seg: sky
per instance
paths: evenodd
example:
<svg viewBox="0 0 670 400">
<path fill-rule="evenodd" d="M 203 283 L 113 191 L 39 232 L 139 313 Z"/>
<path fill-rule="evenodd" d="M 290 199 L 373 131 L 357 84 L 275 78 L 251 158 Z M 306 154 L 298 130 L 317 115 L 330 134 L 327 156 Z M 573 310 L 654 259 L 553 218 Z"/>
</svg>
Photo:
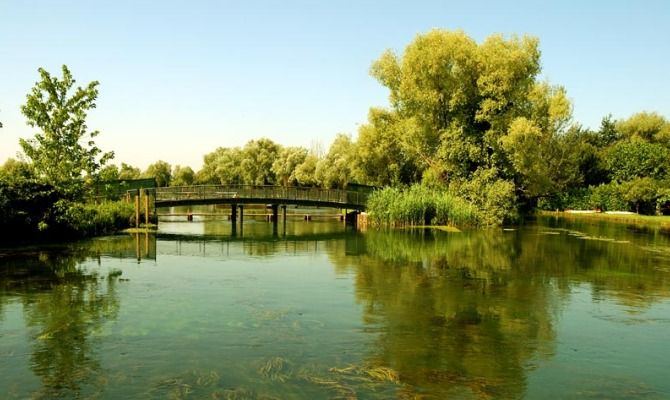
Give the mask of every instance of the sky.
<svg viewBox="0 0 670 400">
<path fill-rule="evenodd" d="M 542 78 L 565 87 L 573 103 L 575 122 L 595 129 L 607 113 L 621 119 L 641 111 L 655 111 L 670 118 L 670 1 L 597 0 L 527 1 L 290 1 L 168 1 L 116 0 L 110 1 L 0 0 L 0 123 L 0 162 L 17 155 L 19 138 L 29 138 L 37 131 L 27 125 L 19 109 L 38 77 L 39 66 L 60 76 L 60 66 L 66 63 L 80 86 L 94 80 L 100 81 L 97 108 L 89 113 L 88 126 L 101 132 L 95 141 L 102 150 L 116 152 L 115 163 L 125 162 L 143 168 L 159 159 L 200 169 L 203 155 L 219 147 L 243 146 L 249 140 L 267 137 L 282 145 L 311 147 L 318 143 L 327 149 L 337 133 L 357 134 L 358 127 L 366 122 L 370 106 L 388 106 L 388 91 L 369 75 L 370 64 L 387 48 L 401 53 L 416 35 L 433 29 L 462 30 L 479 42 L 494 33 L 538 36 L 542 53 Z"/>
</svg>

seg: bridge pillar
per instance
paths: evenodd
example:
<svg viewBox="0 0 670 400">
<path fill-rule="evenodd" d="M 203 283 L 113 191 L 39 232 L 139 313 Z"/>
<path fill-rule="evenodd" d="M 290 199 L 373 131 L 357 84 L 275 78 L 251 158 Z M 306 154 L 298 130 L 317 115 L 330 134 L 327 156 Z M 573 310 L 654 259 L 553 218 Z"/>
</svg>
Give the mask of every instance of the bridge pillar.
<svg viewBox="0 0 670 400">
<path fill-rule="evenodd" d="M 282 205 L 283 219 L 283 223 L 285 229 L 286 224 L 287 212 L 287 207 L 286 205 Z"/>
<path fill-rule="evenodd" d="M 148 228 L 150 220 L 149 213 L 149 193 L 147 189 L 143 189 L 144 195 L 144 202 L 145 220 L 145 224 Z"/>
<path fill-rule="evenodd" d="M 240 228 L 242 229 L 244 214 L 244 207 L 243 205 L 239 205 L 240 223 Z"/>
<path fill-rule="evenodd" d="M 231 206 L 231 221 L 234 226 L 236 224 L 237 216 L 237 204 L 233 203 Z"/>
<path fill-rule="evenodd" d="M 271 207 L 272 211 L 272 215 L 273 231 L 273 235 L 277 237 L 278 231 L 278 213 L 279 205 L 277 204 L 272 204 Z"/>
<path fill-rule="evenodd" d="M 135 198 L 135 218 L 136 228 L 140 228 L 140 191 L 138 188 Z"/>
</svg>

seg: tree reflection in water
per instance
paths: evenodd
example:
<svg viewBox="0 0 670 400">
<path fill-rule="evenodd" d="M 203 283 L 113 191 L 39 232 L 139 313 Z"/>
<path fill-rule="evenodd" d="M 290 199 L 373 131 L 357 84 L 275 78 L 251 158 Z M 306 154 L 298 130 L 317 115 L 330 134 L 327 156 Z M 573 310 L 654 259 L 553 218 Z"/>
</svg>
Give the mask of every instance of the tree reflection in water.
<svg viewBox="0 0 670 400">
<path fill-rule="evenodd" d="M 621 304 L 644 307 L 659 299 L 670 297 L 667 275 L 654 268 L 653 259 L 640 256 L 642 249 L 633 245 L 618 245 L 608 241 L 584 240 L 577 245 L 565 243 L 581 239 L 562 231 L 547 232 L 539 229 L 533 233 L 486 231 L 445 234 L 430 232 L 368 232 L 363 236 L 351 237 L 348 241 L 328 242 L 330 257 L 339 273 L 355 273 L 356 299 L 363 307 L 363 319 L 368 328 L 380 334 L 368 357 L 369 365 L 395 369 L 403 386 L 402 393 L 409 397 L 426 393 L 448 396 L 486 398 L 520 398 L 525 392 L 528 369 L 554 353 L 557 321 L 563 303 L 574 286 L 589 284 L 594 295 L 605 294 Z"/>
<path fill-rule="evenodd" d="M 105 323 L 116 318 L 120 307 L 116 287 L 121 271 L 111 271 L 104 276 L 84 270 L 78 265 L 102 242 L 98 242 L 93 246 L 89 244 L 57 251 L 26 251 L 0 258 L 0 300 L 7 301 L 11 298 L 18 298 L 23 308 L 23 314 L 31 342 L 30 368 L 41 381 L 41 387 L 32 394 L 32 398 L 75 398 L 105 383 L 96 351 L 95 334 L 101 331 Z M 132 238 L 121 238 L 128 241 L 121 246 L 133 246 Z M 116 241 L 109 241 L 108 245 L 119 246 Z"/>
</svg>

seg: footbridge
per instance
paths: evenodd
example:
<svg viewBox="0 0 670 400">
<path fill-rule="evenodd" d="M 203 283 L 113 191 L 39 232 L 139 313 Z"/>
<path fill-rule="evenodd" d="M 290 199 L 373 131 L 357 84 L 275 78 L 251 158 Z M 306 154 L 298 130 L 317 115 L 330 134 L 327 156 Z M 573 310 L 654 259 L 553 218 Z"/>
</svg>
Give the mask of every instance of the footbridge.
<svg viewBox="0 0 670 400">
<path fill-rule="evenodd" d="M 149 203 L 152 202 L 154 211 L 159 208 L 182 206 L 209 205 L 226 204 L 231 206 L 231 219 L 234 228 L 239 213 L 240 227 L 243 221 L 244 213 L 244 205 L 252 204 L 259 205 L 265 205 L 273 211 L 269 215 L 269 220 L 277 224 L 279 209 L 282 208 L 284 224 L 286 220 L 286 206 L 320 207 L 333 208 L 348 211 L 347 217 L 353 222 L 357 213 L 365 210 L 370 190 L 366 189 L 349 190 L 258 185 L 195 185 L 131 190 L 126 193 L 127 202 L 134 198 L 135 206 L 135 220 L 138 227 L 140 222 L 140 213 L 142 208 L 147 224 L 149 220 Z"/>
<path fill-rule="evenodd" d="M 369 191 L 292 187 L 257 185 L 200 185 L 196 186 L 161 187 L 155 189 L 155 206 L 159 208 L 177 206 L 223 204 L 238 205 L 251 204 L 284 205 L 292 205 L 312 207 L 326 207 L 361 211 L 365 211 Z"/>
</svg>

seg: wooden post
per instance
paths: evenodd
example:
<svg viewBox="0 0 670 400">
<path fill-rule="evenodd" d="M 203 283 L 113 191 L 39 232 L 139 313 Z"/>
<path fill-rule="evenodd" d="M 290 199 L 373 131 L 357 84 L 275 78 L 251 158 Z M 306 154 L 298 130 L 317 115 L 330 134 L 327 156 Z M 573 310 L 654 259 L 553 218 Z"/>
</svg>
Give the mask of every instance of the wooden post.
<svg viewBox="0 0 670 400">
<path fill-rule="evenodd" d="M 140 224 L 140 198 L 139 200 L 140 192 L 138 188 L 135 198 L 135 215 L 136 219 L 135 220 L 136 224 L 136 228 L 139 228 Z"/>
<path fill-rule="evenodd" d="M 279 205 L 277 204 L 272 204 L 272 214 L 273 232 L 273 236 L 277 237 L 278 233 L 278 211 Z"/>
<path fill-rule="evenodd" d="M 287 206 L 285 205 L 282 206 L 283 216 L 283 223 L 284 227 L 286 226 L 287 210 Z"/>
<path fill-rule="evenodd" d="M 148 226 L 150 221 L 149 218 L 149 201 L 148 190 L 146 189 L 144 189 L 144 198 L 145 218 L 145 225 Z"/>
<path fill-rule="evenodd" d="M 244 206 L 242 205 L 239 206 L 240 222 L 240 228 L 242 229 L 244 214 Z"/>
</svg>

